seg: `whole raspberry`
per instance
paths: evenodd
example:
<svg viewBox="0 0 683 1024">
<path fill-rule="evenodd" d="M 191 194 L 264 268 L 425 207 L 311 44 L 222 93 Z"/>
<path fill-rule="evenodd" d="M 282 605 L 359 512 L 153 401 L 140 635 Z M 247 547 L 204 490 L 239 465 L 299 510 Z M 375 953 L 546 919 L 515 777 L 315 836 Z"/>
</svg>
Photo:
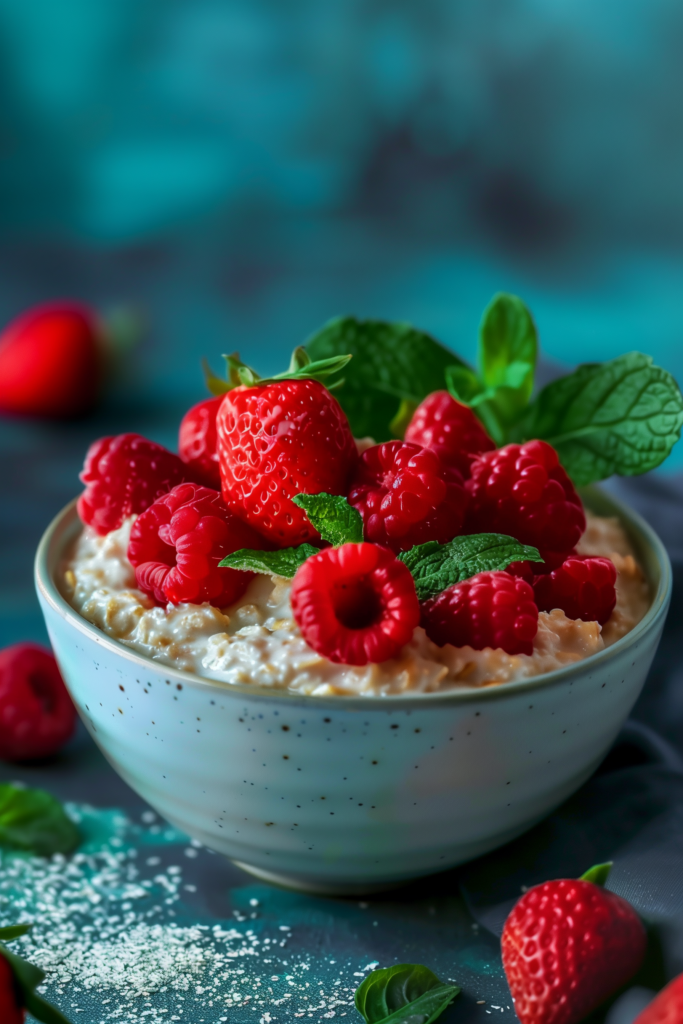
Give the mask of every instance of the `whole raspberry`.
<svg viewBox="0 0 683 1024">
<path fill-rule="evenodd" d="M 194 472 L 175 455 L 163 447 L 136 434 L 129 433 L 99 439 L 89 447 L 80 477 L 86 488 L 78 500 L 78 512 L 82 521 L 94 528 L 97 533 L 103 535 L 119 527 L 127 516 L 140 513 L 150 506 L 154 500 L 181 482 L 194 479 Z"/>
<path fill-rule="evenodd" d="M 611 615 L 616 603 L 616 585 L 617 571 L 610 558 L 589 556 L 572 555 L 558 568 L 547 574 L 536 576 L 532 587 L 539 610 L 550 611 L 556 608 L 562 609 L 568 618 L 605 623 Z"/>
<path fill-rule="evenodd" d="M 472 410 L 452 397 L 447 391 L 436 391 L 427 396 L 414 413 L 405 434 L 405 441 L 436 450 L 444 462 L 455 466 L 465 478 L 469 477 L 471 463 L 477 454 L 494 449 L 495 445 Z"/>
<path fill-rule="evenodd" d="M 420 613 L 413 579 L 408 569 L 387 549 L 371 543 L 350 543 L 337 548 L 328 548 L 311 557 L 298 569 L 292 586 L 291 601 L 294 616 L 306 641 L 313 649 L 333 662 L 355 665 L 383 662 L 396 656 L 404 645 L 412 638 Z"/>
<path fill-rule="evenodd" d="M 0 758 L 13 761 L 22 761 L 45 757 L 57 752 L 73 734 L 76 722 L 76 713 L 51 651 L 32 643 L 18 643 L 0 651 Z"/>
<path fill-rule="evenodd" d="M 472 497 L 466 523 L 466 532 L 494 532 L 511 535 L 523 543 L 536 546 L 545 560 L 554 566 L 562 563 L 563 556 L 574 548 L 586 526 L 582 504 L 554 449 L 544 441 L 534 440 L 521 445 L 513 444 L 477 457 L 471 466 L 471 479 L 465 483 Z"/>
<path fill-rule="evenodd" d="M 458 647 L 469 646 L 477 650 L 488 648 L 501 648 L 511 655 L 522 654 L 531 655 L 538 624 L 538 611 L 531 586 L 525 581 L 502 571 L 480 573 L 451 587 L 422 604 L 421 624 L 432 641 L 441 647 L 448 644 Z"/>
<path fill-rule="evenodd" d="M 357 508 L 363 519 L 365 538 L 374 543 L 385 545 L 397 553 L 427 541 L 447 542 L 461 532 L 469 499 L 458 469 L 443 463 L 436 451 L 399 441 L 392 441 L 367 449 L 362 455 L 348 495 L 348 502 Z"/>
<path fill-rule="evenodd" d="M 178 452 L 181 460 L 192 469 L 195 479 L 209 487 L 220 490 L 221 482 L 217 448 L 217 435 L 216 416 L 224 396 L 220 395 L 203 400 L 192 407 L 182 419 L 179 430 Z"/>
<path fill-rule="evenodd" d="M 156 501 L 138 517 L 132 527 L 128 552 L 129 561 L 135 567 L 138 586 L 160 604 L 185 602 L 198 603 L 208 602 L 219 607 L 224 607 L 236 601 L 244 592 L 254 574 L 218 567 L 218 562 L 240 548 L 265 548 L 263 538 L 228 510 L 219 492 L 191 483 L 185 483 L 177 486 Z"/>
</svg>

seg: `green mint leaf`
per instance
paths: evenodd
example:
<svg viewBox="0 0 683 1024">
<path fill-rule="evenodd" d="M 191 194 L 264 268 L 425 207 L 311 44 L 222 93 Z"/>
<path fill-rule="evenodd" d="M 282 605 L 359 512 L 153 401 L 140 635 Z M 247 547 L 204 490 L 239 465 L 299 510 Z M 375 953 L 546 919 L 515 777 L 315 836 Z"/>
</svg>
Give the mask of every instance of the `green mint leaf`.
<svg viewBox="0 0 683 1024">
<path fill-rule="evenodd" d="M 72 1024 L 65 1016 L 34 990 L 44 981 L 46 975 L 42 970 L 11 951 L 0 940 L 0 956 L 6 960 L 12 972 L 21 1000 L 21 1004 L 35 1019 L 43 1024 Z M 31 929 L 32 925 L 26 924 L 3 927 L 0 931 L 0 938 L 9 941 L 24 934 Z"/>
<path fill-rule="evenodd" d="M 612 861 L 592 866 L 590 869 L 580 876 L 580 880 L 587 881 L 602 887 L 606 884 L 613 865 Z"/>
<path fill-rule="evenodd" d="M 495 296 L 484 312 L 479 331 L 478 365 L 485 391 L 481 398 L 483 405 L 476 410 L 498 444 L 506 442 L 508 429 L 518 419 L 530 400 L 533 387 L 538 345 L 535 324 L 525 304 L 517 296 L 501 293 Z"/>
<path fill-rule="evenodd" d="M 343 354 L 353 354 L 353 359 L 345 370 L 345 383 L 335 393 L 350 422 L 355 437 L 371 436 L 378 442 L 391 439 L 391 423 L 397 415 L 401 402 L 406 398 L 417 405 L 430 393 L 444 387 L 445 370 L 454 364 L 465 365 L 453 353 L 427 334 L 407 324 L 345 317 L 332 320 L 306 342 L 306 349 L 312 359 L 317 360 Z"/>
<path fill-rule="evenodd" d="M 505 535 L 489 533 L 458 536 L 444 545 L 432 540 L 400 553 L 398 557 L 409 569 L 414 578 L 418 599 L 423 601 L 480 572 L 505 570 L 512 562 L 527 560 L 541 562 L 542 558 L 536 548 L 522 544 L 515 539 Z"/>
<path fill-rule="evenodd" d="M 475 372 L 468 366 L 449 366 L 444 373 L 448 390 L 455 399 L 466 405 L 472 405 L 477 398 L 483 393 L 484 389 L 482 384 Z"/>
<path fill-rule="evenodd" d="M 460 992 L 459 986 L 442 982 L 430 969 L 422 965 L 410 964 L 398 964 L 391 967 L 371 971 L 355 992 L 355 1005 L 367 1024 L 432 1024 Z"/>
<path fill-rule="evenodd" d="M 29 851 L 42 856 L 49 856 L 55 853 L 69 853 L 77 846 L 80 840 L 78 829 L 65 812 L 61 804 L 44 790 L 18 788 L 8 784 L 0 784 L 0 847 Z"/>
<path fill-rule="evenodd" d="M 310 556 L 318 553 L 319 549 L 309 544 L 303 544 L 296 547 L 285 548 L 275 551 L 267 551 L 248 549 L 241 549 L 227 556 L 220 562 L 219 566 L 243 571 L 247 571 L 290 578 L 294 577 L 298 569 Z"/>
<path fill-rule="evenodd" d="M 336 547 L 346 543 L 358 543 L 363 541 L 363 523 L 359 513 L 343 496 L 327 494 L 323 492 L 318 494 L 298 494 L 291 500 L 305 511 L 310 522 L 324 540 Z"/>
<path fill-rule="evenodd" d="M 668 372 L 654 365 L 650 357 L 638 352 L 632 352 L 601 364 L 583 364 L 573 373 L 550 383 L 540 393 L 515 431 L 521 439 L 542 438 L 557 448 L 561 462 L 575 483 L 580 486 L 618 474 L 628 476 L 641 474 L 661 464 L 679 438 L 683 421 L 683 397 L 675 380 Z"/>
<path fill-rule="evenodd" d="M 6 926 L 0 928 L 0 942 L 6 942 L 11 941 L 26 934 L 31 930 L 32 926 L 31 924 L 18 924 Z"/>
</svg>

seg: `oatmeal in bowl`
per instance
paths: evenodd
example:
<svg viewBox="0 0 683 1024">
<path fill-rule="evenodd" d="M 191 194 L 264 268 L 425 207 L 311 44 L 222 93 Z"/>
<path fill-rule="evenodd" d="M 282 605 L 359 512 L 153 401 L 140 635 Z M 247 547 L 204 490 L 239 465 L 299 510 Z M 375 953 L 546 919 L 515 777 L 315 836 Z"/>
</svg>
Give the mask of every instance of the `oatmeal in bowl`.
<svg viewBox="0 0 683 1024">
<path fill-rule="evenodd" d="M 60 668 L 85 724 L 119 773 L 168 820 L 259 875 L 319 892 L 366 891 L 460 863 L 516 836 L 577 788 L 604 756 L 640 691 L 659 639 L 671 591 L 668 558 L 656 535 L 638 517 L 587 484 L 616 472 L 639 472 L 661 463 L 683 424 L 683 403 L 671 379 L 639 353 L 584 368 L 546 387 L 530 402 L 535 346 L 533 323 L 519 300 L 499 295 L 485 315 L 483 337 L 493 319 L 495 358 L 478 383 L 447 361 L 455 358 L 420 331 L 373 321 L 335 320 L 293 357 L 288 372 L 264 380 L 231 355 L 225 382 L 210 377 L 219 394 L 192 407 L 181 424 L 178 455 L 134 433 L 102 438 L 89 448 L 81 478 L 86 490 L 48 529 L 36 559 L 37 587 Z M 389 424 L 381 419 L 387 395 L 407 388 Z M 506 329 L 512 370 L 496 383 Z M 332 386 L 341 370 L 347 378 L 338 392 Z M 621 420 L 614 399 L 624 386 Z M 404 366 L 420 355 L 407 378 Z"/>
</svg>

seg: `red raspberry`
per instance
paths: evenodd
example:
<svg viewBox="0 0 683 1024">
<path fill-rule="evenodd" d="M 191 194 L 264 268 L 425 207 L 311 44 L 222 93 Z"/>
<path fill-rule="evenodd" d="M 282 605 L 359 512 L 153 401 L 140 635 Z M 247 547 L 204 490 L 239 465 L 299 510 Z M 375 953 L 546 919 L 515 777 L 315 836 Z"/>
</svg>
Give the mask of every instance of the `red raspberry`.
<svg viewBox="0 0 683 1024">
<path fill-rule="evenodd" d="M 364 524 L 364 534 L 367 540 L 387 546 L 397 553 L 430 540 L 445 543 L 461 532 L 469 499 L 458 469 L 443 463 L 435 451 L 399 441 L 392 441 L 367 449 L 361 457 L 347 500 L 360 511 Z"/>
<path fill-rule="evenodd" d="M 420 404 L 412 417 L 405 434 L 405 441 L 436 450 L 444 462 L 456 466 L 466 479 L 470 474 L 470 465 L 476 455 L 494 449 L 495 445 L 472 410 L 452 397 L 447 391 L 434 391 Z"/>
<path fill-rule="evenodd" d="M 78 512 L 81 520 L 103 535 L 119 527 L 127 516 L 140 513 L 149 507 L 155 499 L 171 490 L 177 484 L 195 478 L 192 470 L 175 455 L 163 447 L 136 434 L 130 433 L 98 439 L 89 447 L 80 479 L 87 487 L 78 500 Z"/>
<path fill-rule="evenodd" d="M 22 761 L 45 757 L 57 752 L 73 734 L 76 722 L 76 713 L 52 653 L 44 647 L 31 643 L 18 643 L 0 651 L 0 758 L 15 761 Z"/>
<path fill-rule="evenodd" d="M 488 648 L 501 648 L 509 654 L 531 654 L 538 624 L 538 611 L 531 586 L 525 581 L 500 571 L 480 573 L 446 590 L 422 604 L 421 623 L 430 639 L 439 646 L 450 644 L 457 647 L 469 646 L 477 650 Z"/>
<path fill-rule="evenodd" d="M 511 535 L 523 543 L 536 546 L 546 561 L 555 567 L 574 548 L 586 526 L 582 504 L 569 477 L 559 463 L 556 451 L 544 441 L 534 440 L 523 445 L 511 444 L 503 448 L 480 455 L 472 464 L 471 478 L 465 483 L 472 497 L 466 524 L 466 532 L 494 532 Z"/>
<path fill-rule="evenodd" d="M 616 603 L 616 569 L 610 558 L 590 556 L 572 555 L 558 568 L 548 574 L 536 576 L 532 587 L 539 610 L 550 611 L 555 608 L 563 609 L 568 618 L 605 623 L 611 615 Z"/>
<path fill-rule="evenodd" d="M 18 987 L 14 978 L 13 972 L 6 958 L 0 953 L 0 1021 L 4 1024 L 23 1024 L 25 1017 L 25 1011 L 20 1004 Z"/>
<path fill-rule="evenodd" d="M 323 492 L 339 495 L 346 493 L 349 478 L 357 462 L 357 449 L 348 421 L 336 399 L 319 381 L 307 378 L 282 380 L 248 387 L 238 386 L 225 395 L 217 416 L 218 446 L 224 501 L 235 513 L 279 545 L 293 545 L 320 538 L 304 513 L 291 499 L 300 493 L 313 494 Z"/>
<path fill-rule="evenodd" d="M 128 551 L 129 562 L 135 567 L 138 586 L 160 604 L 185 602 L 198 603 L 208 602 L 219 607 L 230 605 L 243 594 L 253 574 L 217 566 L 218 562 L 231 553 L 242 548 L 262 549 L 265 545 L 262 537 L 230 512 L 225 505 L 219 492 L 191 483 L 184 483 L 155 501 L 133 524 Z"/>
<path fill-rule="evenodd" d="M 184 416 L 180 426 L 178 448 L 180 459 L 192 469 L 194 477 L 204 485 L 220 490 L 221 484 L 217 447 L 217 437 L 216 416 L 224 395 L 218 395 L 204 400 L 193 406 Z"/>
<path fill-rule="evenodd" d="M 294 616 L 306 641 L 313 649 L 333 662 L 355 665 L 383 662 L 396 656 L 404 645 L 409 642 L 419 621 L 419 606 L 412 577 L 408 569 L 387 549 L 371 543 L 359 543 L 326 549 L 311 557 L 298 569 L 292 586 L 291 601 Z"/>
</svg>

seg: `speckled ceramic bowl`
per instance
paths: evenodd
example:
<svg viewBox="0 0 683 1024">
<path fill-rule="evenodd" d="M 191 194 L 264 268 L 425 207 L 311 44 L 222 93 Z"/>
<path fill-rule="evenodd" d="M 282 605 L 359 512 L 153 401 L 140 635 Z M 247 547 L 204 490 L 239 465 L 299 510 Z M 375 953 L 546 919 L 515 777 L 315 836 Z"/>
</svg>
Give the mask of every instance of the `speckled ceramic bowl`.
<svg viewBox="0 0 683 1024">
<path fill-rule="evenodd" d="M 70 693 L 91 735 L 122 778 L 171 823 L 261 877 L 321 893 L 366 892 L 458 864 L 501 845 L 530 827 L 581 785 L 604 757 L 640 692 L 660 637 L 670 597 L 672 572 L 661 541 L 640 518 L 598 492 L 589 493 L 585 501 L 598 514 L 619 514 L 651 583 L 653 602 L 645 618 L 615 645 L 585 661 L 540 677 L 481 690 L 463 690 L 444 694 L 367 698 L 303 696 L 254 686 L 223 684 L 153 662 L 107 636 L 76 613 L 60 594 L 53 578 L 65 549 L 80 529 L 74 503 L 57 517 L 43 536 L 36 558 L 37 588 L 52 643 Z"/>
</svg>

